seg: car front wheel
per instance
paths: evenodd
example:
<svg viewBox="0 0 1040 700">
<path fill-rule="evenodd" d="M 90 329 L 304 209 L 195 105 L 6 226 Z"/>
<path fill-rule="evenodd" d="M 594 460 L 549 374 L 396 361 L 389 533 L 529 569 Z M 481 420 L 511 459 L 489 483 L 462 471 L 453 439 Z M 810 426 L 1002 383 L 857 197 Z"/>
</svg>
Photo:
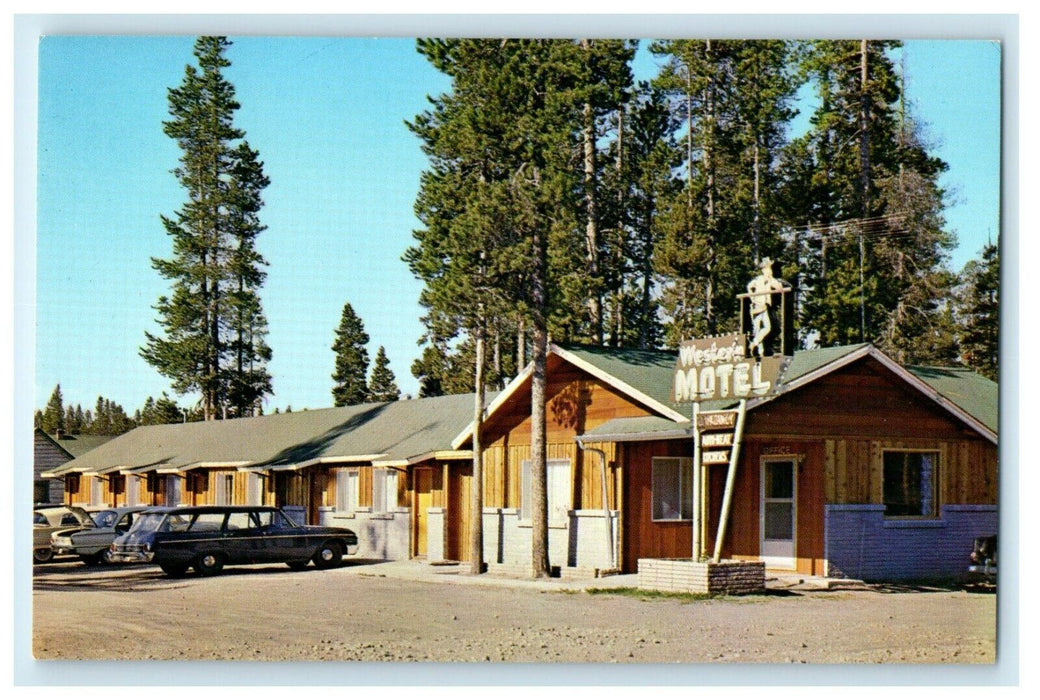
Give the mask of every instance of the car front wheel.
<svg viewBox="0 0 1040 700">
<path fill-rule="evenodd" d="M 199 555 L 194 564 L 194 568 L 201 576 L 212 576 L 220 573 L 224 565 L 223 559 L 220 554 L 209 553 Z"/>
<path fill-rule="evenodd" d="M 316 568 L 322 569 L 326 569 L 334 567 L 340 564 L 342 560 L 343 551 L 341 546 L 336 542 L 326 542 L 319 547 L 313 558 Z"/>
<path fill-rule="evenodd" d="M 46 563 L 52 560 L 54 555 L 53 551 L 49 548 L 41 548 L 39 549 L 34 549 L 33 556 L 34 563 Z"/>
</svg>

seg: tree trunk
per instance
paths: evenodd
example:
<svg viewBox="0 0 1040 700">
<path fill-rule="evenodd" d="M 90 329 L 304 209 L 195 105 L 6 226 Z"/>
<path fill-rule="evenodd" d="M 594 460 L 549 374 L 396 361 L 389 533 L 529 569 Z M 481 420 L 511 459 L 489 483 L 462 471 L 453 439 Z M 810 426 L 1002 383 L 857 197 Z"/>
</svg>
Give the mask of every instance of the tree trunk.
<svg viewBox="0 0 1040 700">
<path fill-rule="evenodd" d="M 597 345 L 602 345 L 604 337 L 603 326 L 602 296 L 599 277 L 599 235 L 597 223 L 595 118 L 591 104 L 586 102 L 584 106 L 583 146 L 584 150 L 584 178 L 586 225 L 586 245 L 587 253 L 586 270 L 592 290 L 587 301 L 593 337 Z"/>
<path fill-rule="evenodd" d="M 859 145 L 860 155 L 861 216 L 865 219 L 869 216 L 869 198 L 870 176 L 869 151 L 869 119 L 870 111 L 868 87 L 868 41 L 864 39 L 861 43 L 860 141 Z M 860 342 L 865 342 L 866 335 L 865 289 L 864 272 L 865 254 L 862 225 L 859 232 L 859 271 L 860 293 Z"/>
<path fill-rule="evenodd" d="M 547 303 L 546 286 L 547 258 L 546 243 L 543 232 L 536 228 L 533 238 L 534 254 L 534 267 L 531 284 L 532 292 L 532 360 L 533 366 L 531 390 L 531 485 L 532 551 L 532 572 L 535 578 L 547 578 L 550 574 L 548 547 L 548 517 L 546 484 L 547 480 L 546 451 L 546 360 L 548 340 L 547 325 Z"/>
<path fill-rule="evenodd" d="M 471 554 L 470 573 L 476 575 L 483 573 L 483 525 L 482 521 L 483 503 L 483 480 L 481 435 L 484 399 L 484 360 L 485 350 L 483 306 L 481 305 L 474 331 L 475 351 L 474 374 L 475 380 L 474 413 L 472 437 L 473 460 L 471 493 L 472 497 L 470 524 L 470 550 Z"/>
<path fill-rule="evenodd" d="M 519 318 L 517 327 L 516 350 L 516 372 L 518 376 L 527 366 L 526 354 L 526 328 L 524 318 Z"/>
<path fill-rule="evenodd" d="M 717 234 L 716 230 L 715 191 L 715 160 L 714 156 L 715 142 L 715 83 L 714 74 L 710 74 L 705 90 L 706 120 L 706 131 L 703 149 L 703 160 L 706 177 L 707 254 L 706 269 L 705 300 L 705 318 L 709 335 L 716 333 L 716 322 L 713 303 Z M 711 64 L 712 56 L 712 40 L 706 40 L 706 56 L 709 73 L 713 68 Z"/>
</svg>

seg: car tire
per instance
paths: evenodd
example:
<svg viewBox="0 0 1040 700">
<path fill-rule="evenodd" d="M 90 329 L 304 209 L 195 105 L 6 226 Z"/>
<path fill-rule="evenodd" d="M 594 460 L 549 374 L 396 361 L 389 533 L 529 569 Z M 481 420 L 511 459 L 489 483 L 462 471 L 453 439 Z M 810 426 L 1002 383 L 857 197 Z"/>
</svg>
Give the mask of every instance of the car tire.
<svg viewBox="0 0 1040 700">
<path fill-rule="evenodd" d="M 34 563 L 39 564 L 50 562 L 54 558 L 54 553 L 50 548 L 42 549 L 43 548 L 33 550 L 33 559 Z"/>
<path fill-rule="evenodd" d="M 198 556 L 195 561 L 193 567 L 197 573 L 203 576 L 213 576 L 218 574 L 223 570 L 224 562 L 222 555 L 215 553 L 203 553 Z"/>
<path fill-rule="evenodd" d="M 288 567 L 294 571 L 302 571 L 307 567 L 310 562 L 308 561 L 288 561 L 286 563 Z"/>
<path fill-rule="evenodd" d="M 318 549 L 313 558 L 316 569 L 328 569 L 340 565 L 342 561 L 343 550 L 340 544 L 334 541 L 330 541 L 322 544 Z"/>
<path fill-rule="evenodd" d="M 95 554 L 84 554 L 78 555 L 83 564 L 90 566 L 96 566 L 101 563 L 102 557 L 101 553 Z"/>
<path fill-rule="evenodd" d="M 161 569 L 167 576 L 176 577 L 182 576 L 186 573 L 188 566 L 183 564 L 159 564 Z"/>
<path fill-rule="evenodd" d="M 116 563 L 112 558 L 112 553 L 110 549 L 105 549 L 98 555 L 100 562 L 105 565 L 113 565 Z"/>
</svg>

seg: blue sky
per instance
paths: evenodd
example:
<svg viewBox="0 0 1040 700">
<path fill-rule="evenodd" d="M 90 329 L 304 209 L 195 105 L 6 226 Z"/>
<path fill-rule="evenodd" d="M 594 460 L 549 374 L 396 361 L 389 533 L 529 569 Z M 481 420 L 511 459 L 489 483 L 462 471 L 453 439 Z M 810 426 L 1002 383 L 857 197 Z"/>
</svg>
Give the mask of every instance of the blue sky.
<svg viewBox="0 0 1040 700">
<path fill-rule="evenodd" d="M 371 357 L 384 344 L 401 389 L 410 394 L 418 389 L 409 371 L 422 330 L 417 299 L 420 288 L 400 259 L 417 224 L 412 209 L 420 173 L 426 164 L 418 143 L 403 124 L 425 108 L 427 96 L 447 89 L 448 83 L 416 53 L 411 38 L 378 39 L 233 37 L 228 75 L 242 105 L 235 119 L 260 154 L 271 182 L 261 218 L 268 227 L 258 245 L 270 263 L 262 296 L 269 323 L 275 393 L 265 410 L 330 406 L 333 331 L 348 300 L 365 322 Z M 184 198 L 171 172 L 180 153 L 160 127 L 167 114 L 166 89 L 178 85 L 192 56 L 193 36 L 50 36 L 39 44 L 38 170 L 35 404 L 41 408 L 59 381 L 66 401 L 91 407 L 100 393 L 133 412 L 148 395 L 159 396 L 170 384 L 137 355 L 146 330 L 157 331 L 152 304 L 169 288 L 148 263 L 151 257 L 169 257 L 170 243 L 160 224 L 159 214 L 173 214 Z M 946 219 L 961 241 L 950 265 L 959 270 L 999 229 L 1000 45 L 978 41 L 913 41 L 905 44 L 909 96 L 918 119 L 926 124 L 935 153 L 951 165 L 942 183 L 952 194 Z"/>
</svg>

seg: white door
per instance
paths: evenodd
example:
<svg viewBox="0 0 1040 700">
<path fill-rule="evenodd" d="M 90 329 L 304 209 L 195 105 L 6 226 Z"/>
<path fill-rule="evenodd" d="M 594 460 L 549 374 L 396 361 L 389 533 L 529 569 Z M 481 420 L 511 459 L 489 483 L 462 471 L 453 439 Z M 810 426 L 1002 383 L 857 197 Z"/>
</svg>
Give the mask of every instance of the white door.
<svg viewBox="0 0 1040 700">
<path fill-rule="evenodd" d="M 797 469 L 795 460 L 790 458 L 767 458 L 762 460 L 760 543 L 760 557 L 768 568 L 791 569 L 796 568 L 796 523 Z"/>
</svg>

